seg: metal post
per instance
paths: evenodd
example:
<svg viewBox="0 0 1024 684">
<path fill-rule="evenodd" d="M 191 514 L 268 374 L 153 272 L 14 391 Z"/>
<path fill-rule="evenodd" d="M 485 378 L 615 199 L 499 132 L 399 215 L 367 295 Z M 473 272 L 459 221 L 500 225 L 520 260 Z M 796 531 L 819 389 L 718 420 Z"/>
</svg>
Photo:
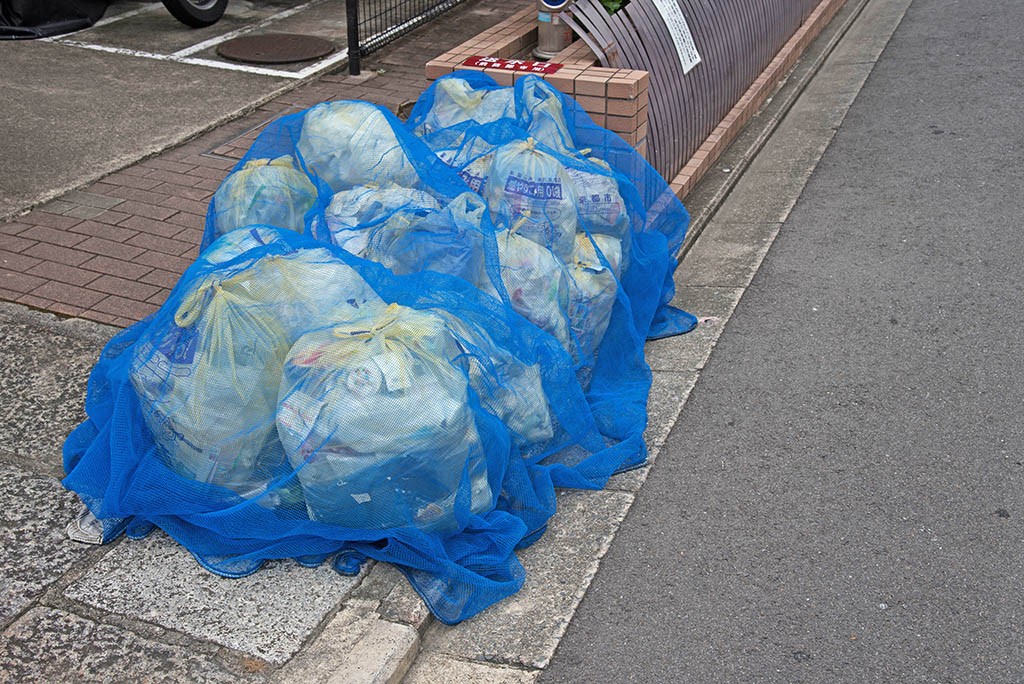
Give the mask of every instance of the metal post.
<svg viewBox="0 0 1024 684">
<path fill-rule="evenodd" d="M 346 0 L 347 20 L 348 48 L 349 72 L 352 75 L 360 75 L 360 43 L 358 19 L 358 0 Z"/>
</svg>

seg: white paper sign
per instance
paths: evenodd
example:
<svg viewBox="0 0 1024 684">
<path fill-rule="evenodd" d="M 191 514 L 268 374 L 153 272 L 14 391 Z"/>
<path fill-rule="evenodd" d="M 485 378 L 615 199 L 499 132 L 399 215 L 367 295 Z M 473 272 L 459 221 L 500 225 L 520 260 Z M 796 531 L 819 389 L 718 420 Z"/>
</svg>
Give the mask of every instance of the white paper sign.
<svg viewBox="0 0 1024 684">
<path fill-rule="evenodd" d="M 675 45 L 684 73 L 688 72 L 701 62 L 701 58 L 698 52 L 691 32 L 677 0 L 652 0 L 655 6 L 665 22 Z"/>
</svg>

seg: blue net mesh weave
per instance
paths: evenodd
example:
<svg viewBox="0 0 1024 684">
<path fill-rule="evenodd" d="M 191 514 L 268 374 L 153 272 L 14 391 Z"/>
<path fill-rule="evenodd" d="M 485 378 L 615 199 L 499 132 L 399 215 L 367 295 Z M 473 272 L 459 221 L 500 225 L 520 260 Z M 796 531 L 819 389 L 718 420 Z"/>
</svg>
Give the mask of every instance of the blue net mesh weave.
<svg viewBox="0 0 1024 684">
<path fill-rule="evenodd" d="M 421 98 L 407 124 L 368 102 L 331 102 L 279 119 L 265 129 L 210 201 L 202 250 L 158 312 L 119 334 L 107 345 L 90 378 L 85 421 L 65 441 L 65 486 L 77 492 L 97 519 L 125 521 L 131 537 L 159 526 L 186 547 L 204 567 L 227 577 L 254 573 L 266 559 L 291 558 L 310 566 L 330 559 L 341 572 L 353 572 L 364 558 L 397 564 L 441 621 L 457 623 L 518 590 L 525 578 L 514 551 L 538 539 L 555 511 L 555 487 L 601 488 L 612 474 L 644 463 L 643 434 L 651 375 L 642 353 L 646 338 L 687 330 L 693 317 L 666 305 L 688 215 L 660 178 L 619 138 L 595 126 L 575 104 L 535 78 L 524 78 L 512 90 L 472 72 L 439 79 Z"/>
</svg>

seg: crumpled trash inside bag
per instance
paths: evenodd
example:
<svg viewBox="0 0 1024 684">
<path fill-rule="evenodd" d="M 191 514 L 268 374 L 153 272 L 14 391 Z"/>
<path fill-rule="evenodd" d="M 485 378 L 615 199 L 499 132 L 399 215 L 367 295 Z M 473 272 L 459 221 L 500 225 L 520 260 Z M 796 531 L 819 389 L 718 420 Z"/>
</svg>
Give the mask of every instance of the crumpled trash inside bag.
<svg viewBox="0 0 1024 684">
<path fill-rule="evenodd" d="M 595 354 L 602 341 L 608 326 L 617 295 L 622 253 L 620 241 L 612 236 L 595 234 L 591 237 L 584 234 L 578 234 L 572 264 L 569 270 L 569 297 L 568 316 L 573 333 L 585 356 Z"/>
<path fill-rule="evenodd" d="M 245 287 L 258 272 L 250 271 L 222 279 L 213 278 L 197 283 L 166 328 L 151 332 L 149 341 L 137 347 L 131 369 L 131 380 L 143 403 L 145 420 L 168 466 L 183 477 L 233 490 L 242 495 L 258 493 L 284 458 L 273 436 L 277 388 L 289 340 L 272 307 L 260 301 Z"/>
<path fill-rule="evenodd" d="M 397 137 L 387 116 L 376 106 L 360 101 L 341 101 L 316 105 L 306 112 L 297 146 L 308 171 L 322 179 L 336 192 L 370 184 L 384 185 L 389 184 L 410 188 L 419 187 L 419 176 Z"/>
<path fill-rule="evenodd" d="M 294 160 L 289 155 L 273 159 L 255 159 L 248 161 L 239 169 L 228 175 L 215 192 L 210 207 L 212 218 L 212 231 L 210 241 L 232 230 L 252 225 L 268 225 L 292 230 L 301 233 L 304 229 L 304 215 L 314 205 L 317 195 L 316 188 L 305 173 L 295 167 Z"/>
<path fill-rule="evenodd" d="M 466 79 L 456 78 L 448 78 L 438 83 L 433 104 L 423 121 L 417 127 L 414 132 L 421 136 L 428 136 L 434 132 L 450 128 L 467 121 L 479 123 L 490 123 L 502 118 L 512 117 L 516 114 L 512 89 L 476 89 Z"/>
<path fill-rule="evenodd" d="M 424 191 L 396 186 L 387 187 L 363 186 L 335 193 L 324 212 L 324 217 L 332 242 L 349 252 L 359 256 L 363 255 L 373 230 L 383 230 L 408 224 L 441 208 L 436 198 Z"/>
<path fill-rule="evenodd" d="M 554 254 L 567 261 L 572 253 L 578 224 L 577 220 L 575 190 L 565 166 L 550 154 L 538 148 L 535 140 L 528 139 L 509 143 L 495 150 L 483 194 L 489 205 L 496 224 L 507 227 L 518 225 L 517 233 L 551 250 Z"/>
<path fill-rule="evenodd" d="M 493 504 L 487 480 L 486 464 L 468 400 L 468 378 L 451 363 L 462 353 L 441 317 L 392 304 L 380 314 L 304 335 L 296 342 L 285 361 L 277 423 L 284 450 L 298 473 L 311 519 L 342 526 L 371 529 L 411 526 L 433 528 L 453 526 L 454 504 L 462 485 L 469 490 L 471 511 L 482 512 Z"/>
<path fill-rule="evenodd" d="M 384 265 L 397 274 L 407 274 L 425 271 L 433 271 L 459 277 L 466 281 L 476 283 L 485 275 L 485 229 L 483 225 L 487 215 L 487 206 L 479 196 L 468 192 L 458 196 L 443 209 L 410 219 L 407 215 L 371 231 L 368 244 L 362 255 Z"/>
<path fill-rule="evenodd" d="M 564 265 L 546 248 L 511 229 L 498 233 L 496 237 L 501 280 L 508 294 L 512 308 L 532 323 L 555 337 L 567 351 L 574 349 L 566 314 L 568 303 L 568 289 Z M 488 280 L 479 284 L 482 290 L 497 294 Z"/>
</svg>

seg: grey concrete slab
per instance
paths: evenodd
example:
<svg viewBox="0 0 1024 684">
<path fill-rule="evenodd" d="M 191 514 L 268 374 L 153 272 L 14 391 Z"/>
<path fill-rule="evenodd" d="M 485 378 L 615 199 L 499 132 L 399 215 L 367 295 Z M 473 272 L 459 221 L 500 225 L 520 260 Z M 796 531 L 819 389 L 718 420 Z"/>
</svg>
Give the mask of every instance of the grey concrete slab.
<svg viewBox="0 0 1024 684">
<path fill-rule="evenodd" d="M 107 53 L 41 41 L 8 41 L 4 46 L 4 67 L 0 75 L 0 88 L 4 93 L 5 134 L 0 140 L 0 158 L 4 159 L 5 169 L 0 180 L 0 218 L 10 216 L 27 207 L 66 192 L 164 148 L 187 139 L 293 83 L 284 79 Z"/>
<path fill-rule="evenodd" d="M 588 585 L 598 564 L 633 499 L 631 494 L 607 491 L 563 491 L 558 494 L 558 510 L 544 536 L 534 545 L 519 554 L 526 571 L 526 582 L 521 592 L 456 626 L 434 623 L 428 629 L 423 641 L 422 652 L 427 655 L 442 655 L 459 659 L 539 669 L 547 664 Z"/>
<path fill-rule="evenodd" d="M 314 641 L 275 675 L 275 681 L 284 683 L 301 682 L 309 684 L 398 684 L 416 657 L 420 641 L 418 633 L 413 627 L 384 620 L 376 613 L 377 601 L 352 598 L 331 620 Z"/>
<path fill-rule="evenodd" d="M 53 314 L 32 309 L 22 305 L 0 301 L 0 322 L 38 327 L 40 334 L 54 334 L 91 343 L 100 348 L 121 329 L 79 318 L 61 318 Z"/>
<path fill-rule="evenodd" d="M 107 611 L 154 623 L 276 663 L 283 663 L 296 652 L 326 618 L 358 584 L 358 578 L 341 576 L 326 564 L 316 569 L 304 568 L 290 561 L 269 562 L 256 574 L 238 579 L 228 579 L 215 576 L 199 566 L 187 551 L 164 534 L 157 531 L 144 540 L 126 540 L 64 591 L 67 597 Z"/>
<path fill-rule="evenodd" d="M 775 137 L 750 164 L 749 171 L 753 173 L 778 173 L 797 176 L 816 165 L 831 140 L 831 136 L 823 137 L 811 135 Z M 779 126 L 780 133 L 786 127 L 798 130 L 795 124 L 789 123 L 791 120 L 787 118 Z"/>
<path fill-rule="evenodd" d="M 5 624 L 31 604 L 53 582 L 76 562 L 86 558 L 90 548 L 67 541 L 64 528 L 77 515 L 79 508 L 77 497 L 65 491 L 55 479 L 35 476 L 9 464 L 0 464 L 0 508 L 4 513 L 4 521 L 0 526 L 0 625 Z"/>
<path fill-rule="evenodd" d="M 721 223 L 716 222 L 704 231 L 691 248 L 687 255 L 685 281 L 688 287 L 731 287 L 746 288 L 779 230 L 780 223 Z"/>
<path fill-rule="evenodd" d="M 677 288 L 674 304 L 684 308 L 698 317 L 698 327 L 686 335 L 646 342 L 645 357 L 652 370 L 673 372 L 699 370 L 704 366 L 725 324 L 743 293 L 742 288 L 686 286 Z"/>
<path fill-rule="evenodd" d="M 418 658 L 404 679 L 402 684 L 434 684 L 464 682 L 471 682 L 475 684 L 533 684 L 539 675 L 539 671 L 525 670 L 511 667 L 468 662 L 432 654 L 425 654 Z"/>
<path fill-rule="evenodd" d="M 6 320 L 0 315 L 0 437 L 0 449 L 18 455 L 20 463 L 42 473 L 58 476 L 62 473 L 61 449 L 64 439 L 85 417 L 84 404 L 88 376 L 99 355 L 100 347 L 96 342 L 62 334 L 52 327 L 46 328 L 31 320 Z"/>
<path fill-rule="evenodd" d="M 807 180 L 806 175 L 768 172 L 755 173 L 748 170 L 733 189 L 732 196 L 743 197 L 743 201 L 725 201 L 715 215 L 714 221 L 722 223 L 781 223 L 789 214 Z M 684 282 L 689 282 L 689 272 L 691 268 L 699 267 L 699 263 L 687 264 L 684 274 Z"/>
<path fill-rule="evenodd" d="M 3 632 L 0 641 L 0 682 L 10 683 L 39 682 L 53 683 L 106 682 L 145 682 L 168 684 L 183 682 L 224 683 L 267 681 L 260 673 L 227 666 L 216 653 L 178 645 L 171 645 L 141 637 L 119 626 L 100 623 L 64 611 L 36 607 Z"/>
<path fill-rule="evenodd" d="M 422 633 L 432 621 L 432 615 L 424 602 L 405 578 L 401 576 L 399 581 L 395 582 L 391 589 L 382 601 L 378 610 L 381 616 L 385 620 L 410 626 Z"/>
<path fill-rule="evenodd" d="M 697 372 L 682 372 L 678 373 L 657 371 L 653 373 L 652 389 L 648 401 L 648 425 L 644 437 L 648 452 L 648 465 L 612 476 L 605 487 L 610 490 L 633 492 L 638 491 L 657 456 L 696 382 L 698 376 Z"/>
<path fill-rule="evenodd" d="M 665 441 L 698 377 L 696 372 L 677 372 L 655 371 L 652 375 L 652 386 L 648 401 L 648 425 L 643 436 L 649 450 L 659 448 Z"/>
<path fill-rule="evenodd" d="M 847 34 L 830 57 L 831 63 L 875 63 L 883 52 L 911 4 L 913 0 L 895 0 L 884 3 L 872 2 L 867 4 L 859 20 L 853 24 Z"/>
<path fill-rule="evenodd" d="M 373 562 L 371 567 L 365 572 L 363 581 L 351 596 L 350 602 L 374 603 L 377 612 L 383 619 L 412 626 L 422 633 L 432 618 L 428 608 L 412 587 L 401 571 L 391 564 L 382 562 Z"/>
</svg>

